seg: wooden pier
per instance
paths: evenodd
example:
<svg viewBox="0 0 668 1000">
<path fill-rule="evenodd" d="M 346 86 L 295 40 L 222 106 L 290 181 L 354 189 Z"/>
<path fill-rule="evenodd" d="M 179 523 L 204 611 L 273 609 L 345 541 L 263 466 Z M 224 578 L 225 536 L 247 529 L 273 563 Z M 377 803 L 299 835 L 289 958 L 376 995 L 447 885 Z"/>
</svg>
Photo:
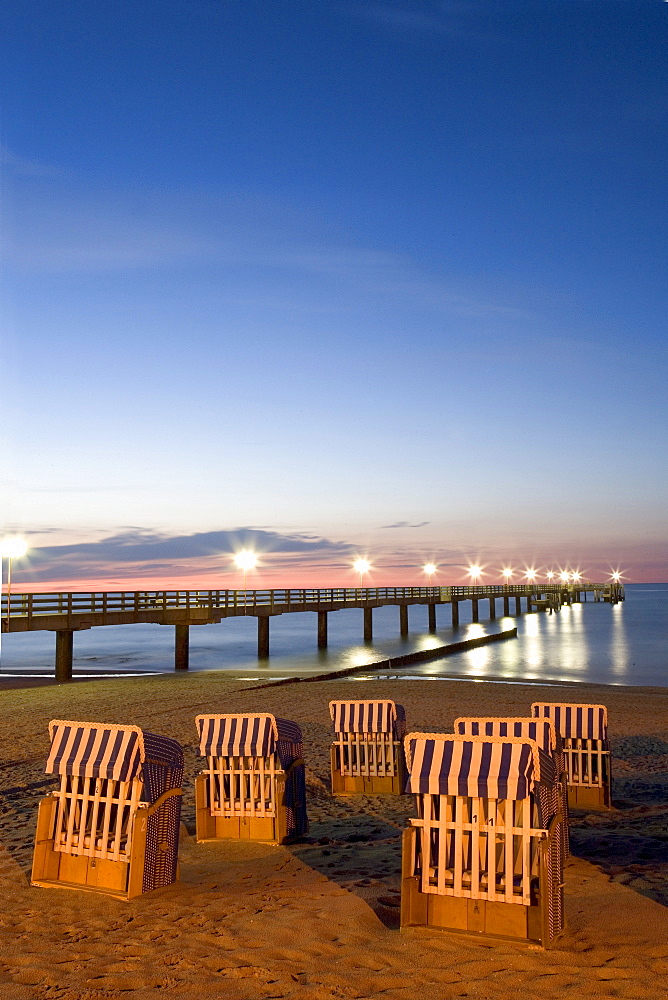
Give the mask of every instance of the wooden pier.
<svg viewBox="0 0 668 1000">
<path fill-rule="evenodd" d="M 373 639 L 373 609 L 390 605 L 399 607 L 399 634 L 407 637 L 409 630 L 408 610 L 411 605 L 427 605 L 429 632 L 436 632 L 436 607 L 448 604 L 453 628 L 459 625 L 461 602 L 471 600 L 473 621 L 479 621 L 480 601 L 488 602 L 490 621 L 497 617 L 497 601 L 502 601 L 503 615 L 520 614 L 523 610 L 552 609 L 583 600 L 592 592 L 596 601 L 623 601 L 623 587 L 619 585 L 582 583 L 545 585 L 533 583 L 525 585 L 421 587 L 289 589 L 255 590 L 215 590 L 12 594 L 9 608 L 4 594 L 1 608 L 2 632 L 52 631 L 56 634 L 55 675 L 58 681 L 72 680 L 74 632 L 102 626 L 143 623 L 173 626 L 175 630 L 175 670 L 188 670 L 190 626 L 218 623 L 225 618 L 247 616 L 257 618 L 258 659 L 269 658 L 269 624 L 272 617 L 288 613 L 317 612 L 317 646 L 326 649 L 328 615 L 339 610 L 357 608 L 363 610 L 363 635 L 365 642 Z"/>
</svg>

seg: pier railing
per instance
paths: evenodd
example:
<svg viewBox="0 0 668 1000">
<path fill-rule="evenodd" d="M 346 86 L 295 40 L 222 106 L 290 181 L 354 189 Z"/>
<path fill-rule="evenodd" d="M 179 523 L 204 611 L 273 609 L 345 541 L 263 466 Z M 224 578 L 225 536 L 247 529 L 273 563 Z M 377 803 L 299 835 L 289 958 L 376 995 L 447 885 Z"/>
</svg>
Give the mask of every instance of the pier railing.
<svg viewBox="0 0 668 1000">
<path fill-rule="evenodd" d="M 577 590 L 581 592 L 603 590 L 603 584 L 580 583 L 576 584 L 551 584 L 533 583 L 513 585 L 479 585 L 436 587 L 403 587 L 287 588 L 254 590 L 184 590 L 105 592 L 20 593 L 11 595 L 9 614 L 11 618 L 62 615 L 133 613 L 182 609 L 202 609 L 214 610 L 290 608 L 319 605 L 358 605 L 362 602 L 389 602 L 412 601 L 440 603 L 462 599 L 543 594 Z M 1 616 L 7 618 L 7 597 L 2 595 Z"/>
</svg>

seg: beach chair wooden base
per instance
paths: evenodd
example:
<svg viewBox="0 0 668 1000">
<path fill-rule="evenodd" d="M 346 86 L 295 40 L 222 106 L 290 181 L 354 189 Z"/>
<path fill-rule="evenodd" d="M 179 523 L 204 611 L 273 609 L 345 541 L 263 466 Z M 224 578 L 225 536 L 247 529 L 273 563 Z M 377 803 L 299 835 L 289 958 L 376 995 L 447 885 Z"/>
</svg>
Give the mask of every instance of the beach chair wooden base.
<svg viewBox="0 0 668 1000">
<path fill-rule="evenodd" d="M 228 816 L 212 816 L 208 796 L 208 774 L 202 773 L 195 778 L 196 818 L 196 842 L 201 843 L 218 840 L 247 840 L 278 844 L 288 843 L 292 838 L 287 835 L 287 816 L 285 808 L 281 806 L 284 796 L 286 773 L 276 773 L 276 799 L 277 803 L 275 816 L 254 816 L 250 815 Z"/>
<path fill-rule="evenodd" d="M 331 790 L 333 795 L 384 795 L 388 794 L 403 795 L 406 783 L 406 774 L 403 753 L 397 753 L 397 773 L 393 776 L 355 776 L 341 774 L 339 763 L 339 749 L 335 742 L 331 747 Z"/>
<path fill-rule="evenodd" d="M 548 903 L 537 890 L 530 905 L 451 896 L 421 892 L 419 876 L 410 875 L 410 860 L 414 855 L 417 831 L 414 826 L 404 830 L 402 841 L 403 869 L 401 891 L 401 915 L 400 928 L 402 933 L 427 932 L 449 932 L 475 936 L 480 938 L 501 939 L 550 947 Z"/>
<path fill-rule="evenodd" d="M 609 785 L 598 786 L 574 785 L 570 784 L 567 786 L 568 802 L 568 808 L 595 811 L 604 811 L 612 808 L 611 801 L 610 789 Z"/>
<path fill-rule="evenodd" d="M 135 824 L 130 860 L 112 860 L 65 853 L 54 849 L 53 830 L 57 800 L 56 796 L 48 796 L 40 801 L 31 882 L 33 886 L 77 889 L 99 892 L 121 900 L 128 900 L 142 894 L 144 866 L 146 849 L 146 818 L 149 808 L 140 806 Z"/>
</svg>

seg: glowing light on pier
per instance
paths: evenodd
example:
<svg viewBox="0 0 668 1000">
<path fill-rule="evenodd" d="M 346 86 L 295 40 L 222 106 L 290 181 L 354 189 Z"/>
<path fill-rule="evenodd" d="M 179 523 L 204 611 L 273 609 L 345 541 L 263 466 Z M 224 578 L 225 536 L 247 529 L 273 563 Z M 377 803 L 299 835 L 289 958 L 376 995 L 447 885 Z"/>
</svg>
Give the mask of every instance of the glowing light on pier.
<svg viewBox="0 0 668 1000">
<path fill-rule="evenodd" d="M 506 567 L 502 570 L 502 574 L 506 583 L 509 583 L 514 571 L 511 567 Z"/>
<path fill-rule="evenodd" d="M 553 571 L 551 570 L 546 573 L 548 581 L 552 582 L 552 579 L 553 581 L 555 575 Z"/>
<path fill-rule="evenodd" d="M 19 558 L 26 554 L 28 547 L 24 539 L 18 536 L 6 536 L 0 543 L 0 555 L 4 558 L 10 559 Z"/>
<path fill-rule="evenodd" d="M 525 575 L 528 582 L 532 582 L 536 579 L 537 573 L 536 569 L 531 568 L 526 570 Z"/>
<path fill-rule="evenodd" d="M 371 564 L 367 558 L 358 558 L 353 564 L 354 571 L 359 574 L 361 587 L 363 583 L 363 576 L 369 572 L 371 568 Z"/>
<path fill-rule="evenodd" d="M 619 571 L 612 571 L 611 576 L 613 582 L 618 583 L 621 581 L 622 577 L 623 574 Z"/>
<path fill-rule="evenodd" d="M 243 576 L 243 590 L 246 591 L 246 582 L 247 572 L 253 569 L 257 566 L 258 560 L 257 555 L 250 550 L 242 550 L 236 553 L 233 560 L 237 567 L 242 570 Z"/>
<path fill-rule="evenodd" d="M 473 583 L 477 582 L 480 578 L 482 574 L 482 568 L 478 565 L 471 565 L 468 570 L 468 575 L 470 576 Z"/>
<path fill-rule="evenodd" d="M 431 583 L 433 575 L 437 572 L 437 566 L 432 563 L 428 563 L 423 566 L 423 571 L 428 578 L 430 583 Z"/>
<path fill-rule="evenodd" d="M 569 581 L 569 575 L 568 571 L 562 571 L 560 574 L 560 580 L 565 583 Z"/>
<path fill-rule="evenodd" d="M 7 587 L 7 631 L 9 631 L 10 623 L 11 587 L 11 582 L 12 560 L 16 558 L 20 558 L 26 554 L 28 547 L 24 539 L 18 536 L 6 536 L 0 543 L 0 593 L 2 588 L 2 559 L 6 558 L 8 564 Z"/>
</svg>

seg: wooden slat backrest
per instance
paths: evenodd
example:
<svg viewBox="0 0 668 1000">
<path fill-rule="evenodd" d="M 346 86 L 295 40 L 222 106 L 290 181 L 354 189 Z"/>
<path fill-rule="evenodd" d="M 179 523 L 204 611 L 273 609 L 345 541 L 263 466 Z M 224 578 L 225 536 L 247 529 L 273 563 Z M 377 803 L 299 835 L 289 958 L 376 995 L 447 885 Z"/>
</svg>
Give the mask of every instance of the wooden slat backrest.
<svg viewBox="0 0 668 1000">
<path fill-rule="evenodd" d="M 276 776 L 283 773 L 273 755 L 269 757 L 208 757 L 204 774 L 208 775 L 209 802 L 212 815 L 230 818 L 235 816 L 272 817 L 276 815 Z"/>
<path fill-rule="evenodd" d="M 54 850 L 64 853 L 117 861 L 129 859 L 132 843 L 133 819 L 142 796 L 143 784 L 137 777 L 129 781 L 88 777 L 77 775 L 61 775 L 59 789 L 54 793 L 58 801 L 54 819 Z"/>
</svg>

